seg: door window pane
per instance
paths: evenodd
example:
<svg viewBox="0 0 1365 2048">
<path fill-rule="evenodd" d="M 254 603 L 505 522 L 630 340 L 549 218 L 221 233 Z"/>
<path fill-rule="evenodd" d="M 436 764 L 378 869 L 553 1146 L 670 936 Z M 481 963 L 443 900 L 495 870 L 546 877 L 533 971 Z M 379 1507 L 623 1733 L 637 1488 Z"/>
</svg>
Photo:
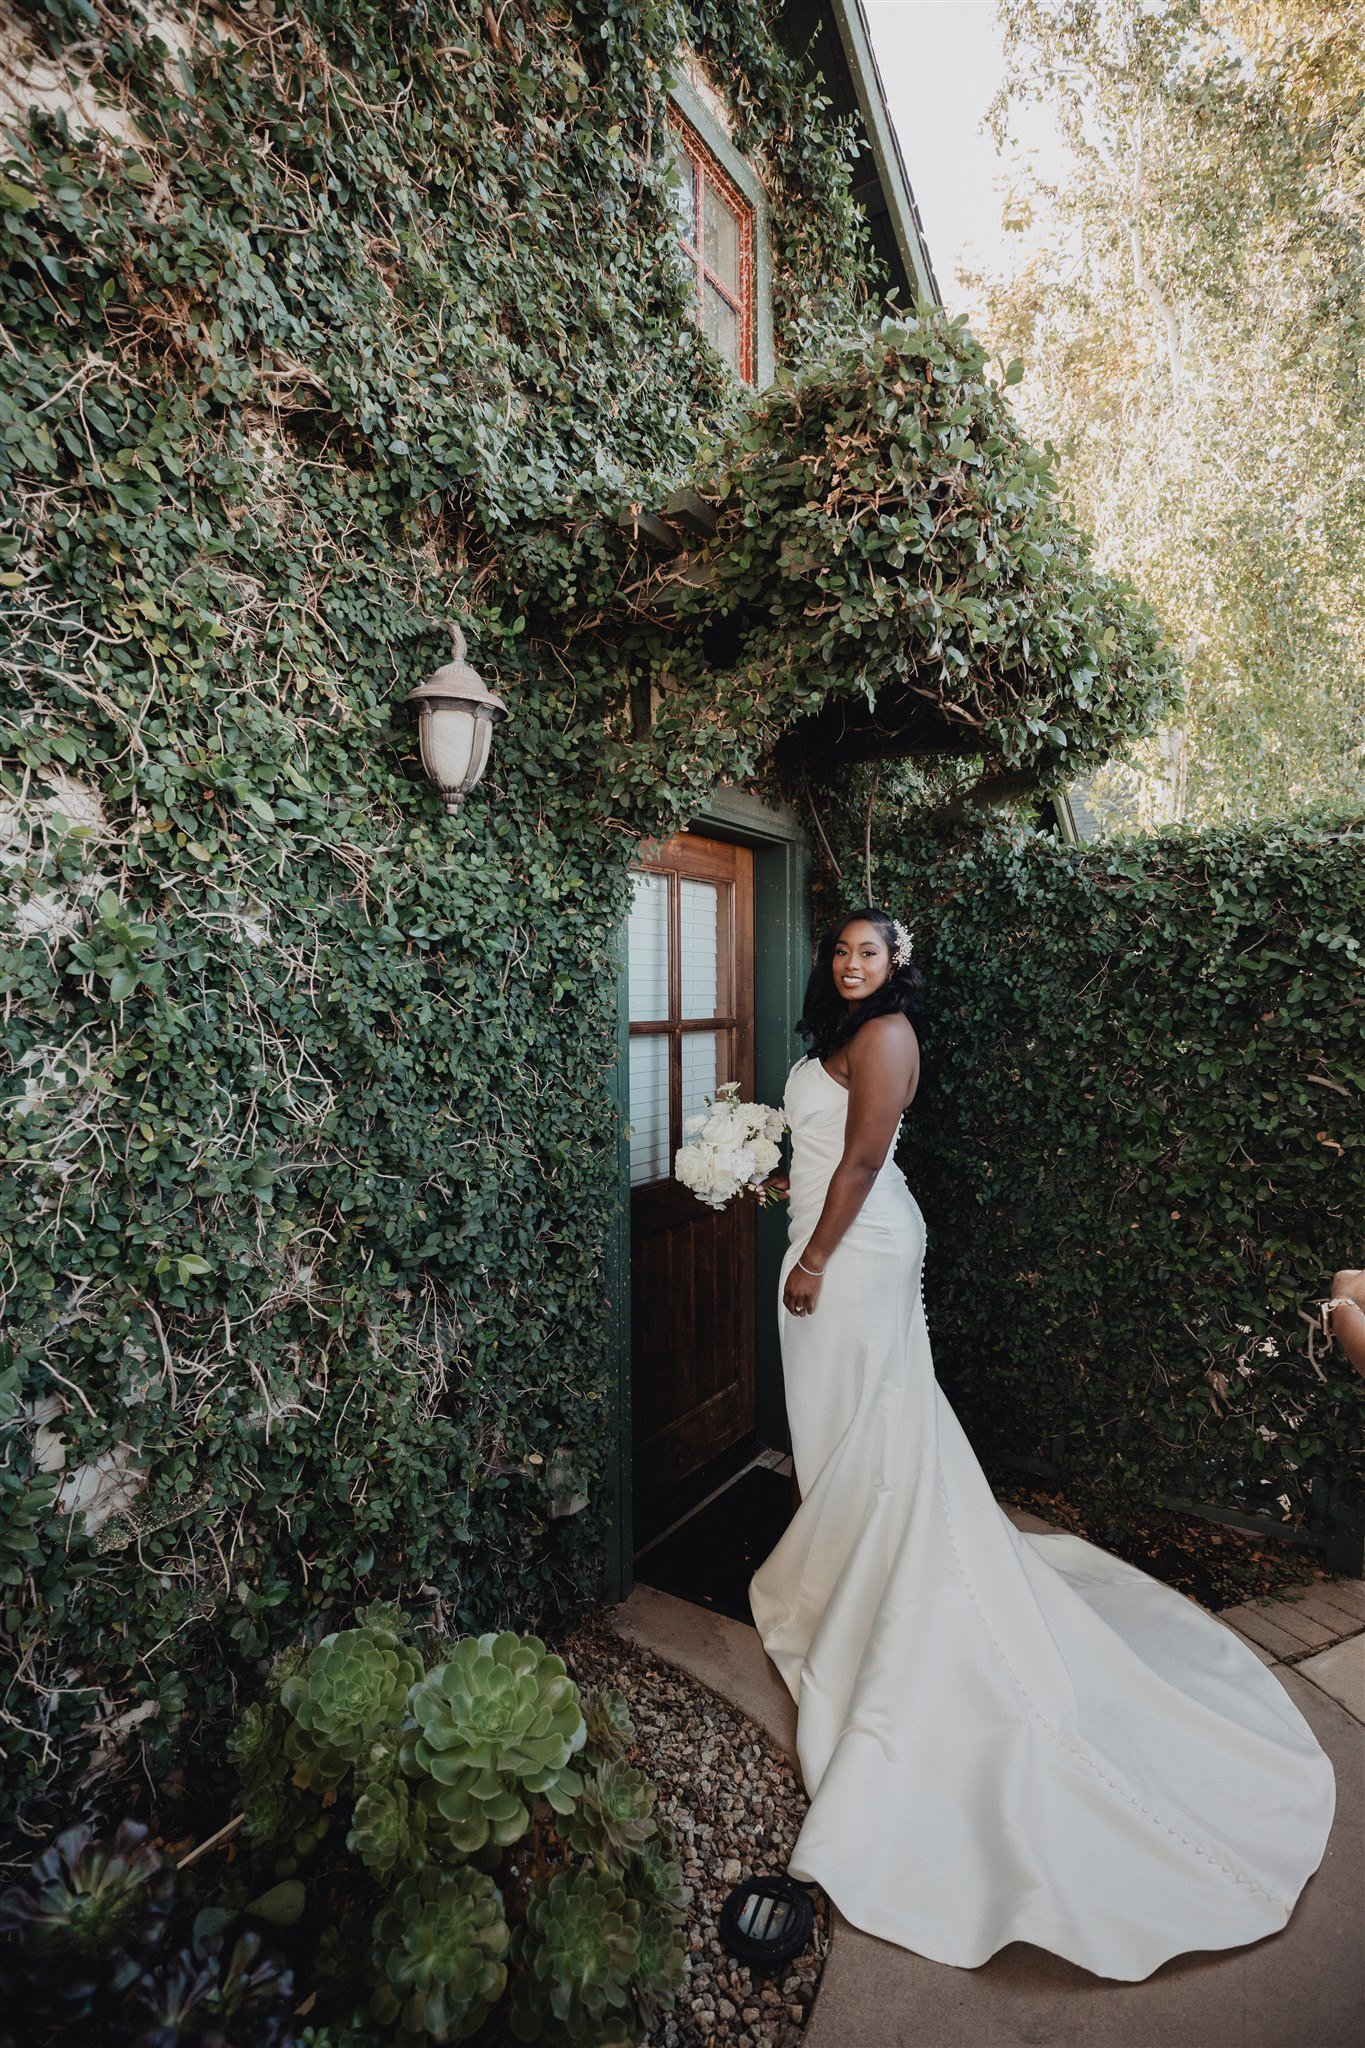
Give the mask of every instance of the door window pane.
<svg viewBox="0 0 1365 2048">
<path fill-rule="evenodd" d="M 688 1032 L 682 1036 L 682 1114 L 684 1119 L 703 1110 L 703 1096 L 714 1096 L 716 1088 L 719 1034 L 714 1032 Z"/>
<path fill-rule="evenodd" d="M 705 334 L 726 361 L 738 372 L 740 366 L 741 346 L 741 331 L 738 311 L 722 295 L 708 277 L 704 282 L 703 311 L 703 327 Z"/>
<path fill-rule="evenodd" d="M 638 873 L 635 877 L 635 896 L 629 920 L 628 964 L 629 1020 L 634 1022 L 666 1020 L 668 1013 L 668 879 L 661 873 Z"/>
<path fill-rule="evenodd" d="M 735 213 L 709 178 L 705 182 L 703 212 L 704 232 L 703 255 L 705 263 L 730 289 L 735 296 L 739 297 L 740 275 L 741 224 Z"/>
<path fill-rule="evenodd" d="M 720 890 L 718 884 L 684 878 L 680 884 L 681 978 L 681 1015 L 685 1018 L 699 1018 L 717 1015 L 719 1007 L 718 951 L 720 930 L 719 909 Z"/>
<path fill-rule="evenodd" d="M 669 1173 L 668 1037 L 664 1034 L 632 1037 L 630 1041 L 630 1174 L 632 1186 L 666 1177 Z"/>
</svg>

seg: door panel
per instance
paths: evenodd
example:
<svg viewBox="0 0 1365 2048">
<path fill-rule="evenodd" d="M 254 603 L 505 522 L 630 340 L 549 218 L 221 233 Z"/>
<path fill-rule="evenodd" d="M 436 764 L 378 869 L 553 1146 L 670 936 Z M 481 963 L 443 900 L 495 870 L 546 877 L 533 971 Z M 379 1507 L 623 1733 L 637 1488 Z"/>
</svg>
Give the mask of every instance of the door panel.
<svg viewBox="0 0 1365 2048">
<path fill-rule="evenodd" d="M 745 1099 L 753 1098 L 753 876 L 750 850 L 683 832 L 641 865 L 629 938 L 632 1230 L 632 1380 L 636 1532 L 642 1542 L 665 1526 L 688 1480 L 754 1429 L 754 1204 L 743 1200 L 714 1213 L 670 1177 L 683 1123 L 724 1082 L 737 1080 Z"/>
</svg>

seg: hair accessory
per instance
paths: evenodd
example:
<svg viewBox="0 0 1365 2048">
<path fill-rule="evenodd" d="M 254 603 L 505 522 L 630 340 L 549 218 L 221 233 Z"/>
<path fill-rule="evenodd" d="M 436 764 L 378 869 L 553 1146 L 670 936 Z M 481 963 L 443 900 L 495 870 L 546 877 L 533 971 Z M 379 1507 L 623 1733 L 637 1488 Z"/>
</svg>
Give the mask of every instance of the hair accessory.
<svg viewBox="0 0 1365 2048">
<path fill-rule="evenodd" d="M 913 950 L 913 937 L 906 927 L 898 920 L 892 918 L 891 923 L 895 938 L 895 945 L 891 955 L 893 967 L 898 969 L 910 963 Z"/>
</svg>

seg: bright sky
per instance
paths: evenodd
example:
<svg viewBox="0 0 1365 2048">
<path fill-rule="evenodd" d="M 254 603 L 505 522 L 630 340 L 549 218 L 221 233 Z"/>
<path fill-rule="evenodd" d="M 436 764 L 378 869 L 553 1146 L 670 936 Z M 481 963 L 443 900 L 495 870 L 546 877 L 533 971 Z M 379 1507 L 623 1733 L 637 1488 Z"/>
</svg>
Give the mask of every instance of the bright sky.
<svg viewBox="0 0 1365 2048">
<path fill-rule="evenodd" d="M 1017 238 L 1003 235 L 999 226 L 1005 165 L 980 125 L 1005 73 L 993 0 L 864 0 L 879 68 L 945 300 L 951 311 L 973 313 L 972 302 L 955 281 L 962 260 L 990 271 L 1009 270 Z M 1047 123 L 1035 113 L 1026 123 L 1015 118 L 1024 145 L 1037 152 L 1040 166 L 1048 174 L 1061 166 L 1061 149 Z"/>
</svg>

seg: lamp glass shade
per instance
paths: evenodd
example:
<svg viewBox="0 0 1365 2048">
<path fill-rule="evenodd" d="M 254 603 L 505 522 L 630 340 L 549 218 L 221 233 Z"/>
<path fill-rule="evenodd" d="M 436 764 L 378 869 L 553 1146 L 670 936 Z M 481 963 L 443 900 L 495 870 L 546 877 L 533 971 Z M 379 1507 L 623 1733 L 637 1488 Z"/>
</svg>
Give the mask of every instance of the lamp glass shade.
<svg viewBox="0 0 1365 2048">
<path fill-rule="evenodd" d="M 439 790 L 448 807 L 454 807 L 477 784 L 487 763 L 492 726 L 487 714 L 464 701 L 449 699 L 429 700 L 421 705 L 420 732 L 421 755 L 426 773 Z"/>
</svg>

